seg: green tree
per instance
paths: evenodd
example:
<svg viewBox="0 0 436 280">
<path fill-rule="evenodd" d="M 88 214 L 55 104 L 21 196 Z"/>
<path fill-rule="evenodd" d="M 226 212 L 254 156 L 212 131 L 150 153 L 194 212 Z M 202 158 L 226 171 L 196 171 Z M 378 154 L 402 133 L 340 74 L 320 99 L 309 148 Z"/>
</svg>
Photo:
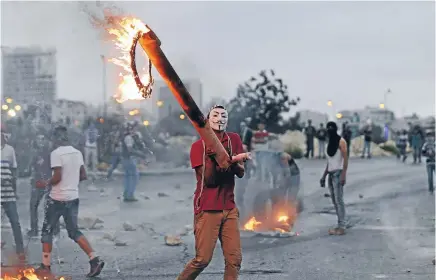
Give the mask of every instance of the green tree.
<svg viewBox="0 0 436 280">
<path fill-rule="evenodd" d="M 234 131 L 238 131 L 241 122 L 249 120 L 248 126 L 254 127 L 260 122 L 264 123 L 269 131 L 276 133 L 282 133 L 287 129 L 283 117 L 283 113 L 289 112 L 292 106 L 297 105 L 300 100 L 299 98 L 291 99 L 288 94 L 288 86 L 284 84 L 282 79 L 276 77 L 274 70 L 264 70 L 259 73 L 257 78 L 253 76 L 246 82 L 238 86 L 236 97 L 229 101 L 228 108 L 230 116 L 229 130 Z"/>
</svg>

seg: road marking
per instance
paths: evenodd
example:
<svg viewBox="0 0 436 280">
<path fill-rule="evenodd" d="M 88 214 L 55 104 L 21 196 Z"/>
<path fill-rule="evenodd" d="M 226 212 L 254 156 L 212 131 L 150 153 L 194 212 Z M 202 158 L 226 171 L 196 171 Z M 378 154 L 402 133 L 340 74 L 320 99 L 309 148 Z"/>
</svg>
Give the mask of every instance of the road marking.
<svg viewBox="0 0 436 280">
<path fill-rule="evenodd" d="M 386 226 L 368 225 L 358 225 L 354 226 L 354 229 L 375 230 L 388 231 L 407 230 L 427 230 L 427 231 L 431 229 L 431 227 L 416 227 L 396 226 Z"/>
</svg>

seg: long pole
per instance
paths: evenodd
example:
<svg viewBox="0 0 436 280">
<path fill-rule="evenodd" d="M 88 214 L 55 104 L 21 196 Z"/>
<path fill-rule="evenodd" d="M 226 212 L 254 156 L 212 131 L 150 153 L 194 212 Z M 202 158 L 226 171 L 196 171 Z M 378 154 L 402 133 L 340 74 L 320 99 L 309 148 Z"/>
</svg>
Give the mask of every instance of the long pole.
<svg viewBox="0 0 436 280">
<path fill-rule="evenodd" d="M 222 168 L 228 168 L 232 162 L 232 159 L 216 136 L 205 117 L 197 105 L 160 47 L 161 43 L 156 34 L 151 30 L 148 32 L 143 34 L 139 39 L 139 43 L 158 72 L 174 95 L 176 99 L 205 143 L 206 148 L 210 149 L 214 154 L 218 165 Z"/>
<path fill-rule="evenodd" d="M 101 55 L 102 61 L 102 82 L 103 88 L 102 86 L 103 92 L 103 117 L 106 118 L 107 116 L 107 99 L 106 80 L 106 60 L 104 55 Z"/>
</svg>

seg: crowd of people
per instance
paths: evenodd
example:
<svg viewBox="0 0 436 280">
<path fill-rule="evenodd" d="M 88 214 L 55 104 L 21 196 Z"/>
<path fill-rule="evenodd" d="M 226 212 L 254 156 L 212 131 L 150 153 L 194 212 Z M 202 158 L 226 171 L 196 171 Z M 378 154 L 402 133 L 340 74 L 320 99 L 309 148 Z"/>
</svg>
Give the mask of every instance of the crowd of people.
<svg viewBox="0 0 436 280">
<path fill-rule="evenodd" d="M 221 240 L 225 261 L 224 279 L 237 279 L 242 258 L 239 230 L 240 224 L 240 213 L 235 200 L 235 177 L 245 178 L 237 188 L 244 189 L 247 185 L 247 179 L 254 175 L 259 182 L 266 182 L 276 168 L 286 170 L 290 169 L 292 156 L 272 145 L 278 136 L 268 131 L 264 123 L 259 123 L 256 130 L 250 129 L 246 123 L 241 123 L 241 129 L 237 134 L 226 130 L 229 116 L 224 106 L 217 105 L 212 108 L 207 116 L 210 126 L 230 156 L 234 156 L 246 152 L 252 153 L 252 160 L 243 160 L 231 163 L 229 168 L 221 168 L 215 159 L 217 153 L 201 139 L 192 144 L 190 154 L 191 165 L 195 172 L 197 184 L 194 196 L 194 228 L 196 255 L 186 266 L 177 279 L 195 279 L 211 261 L 216 242 Z M 37 133 L 34 144 L 34 153 L 31 158 L 31 197 L 29 202 L 30 216 L 29 238 L 39 236 L 38 219 L 38 208 L 44 198 L 44 220 L 41 232 L 42 252 L 42 262 L 37 272 L 42 274 L 51 272 L 51 254 L 53 239 L 59 232 L 59 218 L 63 216 L 69 237 L 76 242 L 89 257 L 90 267 L 89 277 L 97 276 L 104 267 L 104 262 L 95 252 L 86 238 L 78 227 L 79 193 L 78 189 L 79 183 L 97 171 L 99 159 L 99 140 L 102 136 L 94 122 L 90 124 L 81 138 L 70 140 L 70 134 L 65 126 L 58 125 L 48 135 L 44 132 Z M 352 133 L 346 123 L 343 127 L 340 135 L 336 122 L 330 122 L 315 129 L 310 120 L 304 131 L 307 141 L 306 158 L 314 157 L 314 139 L 318 139 L 320 147 L 318 157 L 326 160 L 326 166 L 320 181 L 321 187 L 325 187 L 327 181 L 330 195 L 338 217 L 338 225 L 328 230 L 331 235 L 345 235 L 345 209 L 343 194 L 348 167 L 349 149 Z M 145 160 L 154 155 L 138 130 L 138 122 L 127 122 L 123 125 L 114 125 L 105 142 L 111 158 L 106 178 L 110 179 L 115 168 L 121 163 L 124 170 L 124 202 L 136 202 L 135 192 L 139 179 L 137 164 L 138 160 Z M 16 246 L 16 252 L 22 262 L 26 262 L 22 235 L 16 203 L 16 171 L 18 166 L 14 147 L 8 144 L 10 135 L 2 124 L 1 139 L 2 158 L 1 199 L 2 207 L 11 224 Z M 435 168 L 435 144 L 434 135 L 430 133 L 425 138 L 417 127 L 409 134 L 399 134 L 397 143 L 405 160 L 405 145 L 408 141 L 414 152 L 414 162 L 421 162 L 421 154 L 427 157 L 427 169 L 429 176 L 429 191 L 433 193 L 433 176 Z M 371 128 L 367 127 L 362 132 L 365 142 L 364 155 L 370 156 Z M 271 158 L 279 155 L 279 166 L 271 165 Z M 278 180 L 278 184 L 289 184 L 292 182 Z M 289 171 L 283 175 L 289 180 Z M 237 200 L 244 196 L 238 195 Z"/>
</svg>

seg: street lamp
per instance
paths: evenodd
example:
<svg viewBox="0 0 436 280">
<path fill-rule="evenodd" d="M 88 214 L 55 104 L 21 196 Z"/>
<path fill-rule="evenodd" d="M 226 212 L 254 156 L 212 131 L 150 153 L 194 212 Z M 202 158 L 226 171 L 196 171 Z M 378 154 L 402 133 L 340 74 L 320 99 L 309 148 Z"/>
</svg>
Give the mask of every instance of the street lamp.
<svg viewBox="0 0 436 280">
<path fill-rule="evenodd" d="M 21 106 L 19 105 L 15 105 L 15 107 L 14 107 L 16 111 L 20 111 L 21 110 Z"/>
<path fill-rule="evenodd" d="M 144 120 L 143 123 L 144 126 L 149 126 L 149 121 L 148 120 Z"/>
<path fill-rule="evenodd" d="M 336 116 L 337 119 L 341 119 L 342 118 L 342 114 L 341 113 L 337 113 Z"/>
<path fill-rule="evenodd" d="M 11 98 L 6 98 L 6 103 L 7 103 L 9 104 L 13 102 L 13 99 Z"/>
<path fill-rule="evenodd" d="M 7 110 L 9 109 L 9 106 L 5 104 L 3 105 L 2 106 L 2 110 L 6 111 Z"/>
<path fill-rule="evenodd" d="M 185 119 L 185 115 L 184 114 L 180 114 L 180 116 L 179 116 L 181 120 L 184 120 Z"/>
<path fill-rule="evenodd" d="M 15 110 L 11 109 L 8 111 L 8 115 L 11 117 L 15 117 L 16 115 L 16 114 Z"/>
<path fill-rule="evenodd" d="M 333 104 L 331 100 L 328 100 L 327 103 L 328 106 L 331 107 L 333 106 Z"/>
<path fill-rule="evenodd" d="M 385 109 L 385 104 L 384 103 L 380 103 L 379 106 L 380 109 Z"/>
<path fill-rule="evenodd" d="M 163 101 L 159 100 L 156 102 L 156 103 L 158 107 L 162 107 L 163 105 Z"/>
</svg>

